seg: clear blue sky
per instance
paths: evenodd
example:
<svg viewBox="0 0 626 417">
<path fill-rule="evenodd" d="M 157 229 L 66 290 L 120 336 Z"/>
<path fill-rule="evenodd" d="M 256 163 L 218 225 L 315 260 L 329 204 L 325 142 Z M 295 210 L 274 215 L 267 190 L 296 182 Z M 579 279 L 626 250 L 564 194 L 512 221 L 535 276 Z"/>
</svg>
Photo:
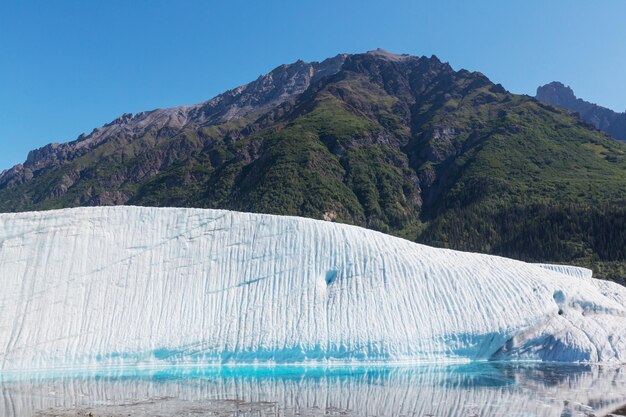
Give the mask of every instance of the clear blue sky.
<svg viewBox="0 0 626 417">
<path fill-rule="evenodd" d="M 48 143 L 72 140 L 122 114 L 203 101 L 227 89 L 250 81 L 280 64 L 298 60 L 319 60 L 344 52 L 362 52 L 380 47 L 398 53 L 436 55 L 457 69 L 479 70 L 515 93 L 533 94 L 538 85 L 557 79 L 572 86 L 579 96 L 619 111 L 626 110 L 626 0 L 435 0 L 361 1 L 327 0 L 306 1 L 294 0 L 196 0 L 74 0 L 0 0 L 0 170 L 24 160 L 29 150 Z"/>
</svg>

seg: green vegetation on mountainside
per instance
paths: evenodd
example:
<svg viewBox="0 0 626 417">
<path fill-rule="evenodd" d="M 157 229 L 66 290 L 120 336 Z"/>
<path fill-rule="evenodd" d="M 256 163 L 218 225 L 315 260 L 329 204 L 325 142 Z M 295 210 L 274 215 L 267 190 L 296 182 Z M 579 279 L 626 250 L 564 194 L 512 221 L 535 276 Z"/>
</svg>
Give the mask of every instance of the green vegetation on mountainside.
<svg viewBox="0 0 626 417">
<path fill-rule="evenodd" d="M 591 267 L 597 275 L 625 282 L 626 265 L 626 145 L 601 134 L 563 110 L 544 105 L 528 97 L 512 95 L 477 73 L 457 72 L 436 60 L 423 58 L 396 62 L 359 54 L 348 59 L 342 70 L 304 92 L 287 105 L 247 119 L 196 129 L 187 127 L 169 135 L 153 130 L 138 136 L 121 135 L 55 168 L 34 173 L 33 178 L 10 187 L 0 187 L 0 211 L 43 209 L 101 204 L 205 207 L 312 217 L 365 226 L 435 246 L 497 254 L 527 261 L 565 263 Z"/>
</svg>

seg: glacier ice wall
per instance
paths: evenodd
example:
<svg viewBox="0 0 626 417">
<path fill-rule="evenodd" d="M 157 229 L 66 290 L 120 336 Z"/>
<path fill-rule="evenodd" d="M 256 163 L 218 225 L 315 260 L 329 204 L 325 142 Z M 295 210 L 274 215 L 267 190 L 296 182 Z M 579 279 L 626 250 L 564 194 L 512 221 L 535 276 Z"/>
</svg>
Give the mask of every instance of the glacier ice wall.
<svg viewBox="0 0 626 417">
<path fill-rule="evenodd" d="M 611 362 L 626 362 L 626 288 L 565 269 L 561 271 L 499 257 L 432 248 L 361 228 L 307 219 L 215 210 L 124 207 L 101 207 L 0 215 L 0 370 L 94 366 L 195 363 L 480 360 L 499 359 Z"/>
</svg>

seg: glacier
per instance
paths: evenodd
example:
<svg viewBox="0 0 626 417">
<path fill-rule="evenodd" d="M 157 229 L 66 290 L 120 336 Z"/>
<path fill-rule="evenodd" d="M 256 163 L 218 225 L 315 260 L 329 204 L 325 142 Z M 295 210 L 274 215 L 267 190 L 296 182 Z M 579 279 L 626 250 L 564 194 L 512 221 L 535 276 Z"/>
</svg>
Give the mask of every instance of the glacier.
<svg viewBox="0 0 626 417">
<path fill-rule="evenodd" d="M 554 265 L 536 265 L 495 256 L 433 248 L 359 227 L 303 218 L 202 209 L 116 206 L 81 208 L 0 215 L 0 371 L 66 368 L 195 364 L 329 364 L 336 363 L 473 361 L 498 360 L 626 363 L 626 287 L 593 278 L 590 270 Z"/>
</svg>

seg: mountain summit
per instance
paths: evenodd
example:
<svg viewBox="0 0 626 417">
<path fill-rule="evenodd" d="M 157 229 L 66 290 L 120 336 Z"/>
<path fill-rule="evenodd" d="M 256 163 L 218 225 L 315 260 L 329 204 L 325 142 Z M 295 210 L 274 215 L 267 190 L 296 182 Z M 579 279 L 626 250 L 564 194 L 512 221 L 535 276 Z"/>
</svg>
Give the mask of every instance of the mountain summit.
<svg viewBox="0 0 626 417">
<path fill-rule="evenodd" d="M 591 124 L 596 128 L 619 140 L 626 141 L 626 113 L 618 113 L 614 111 L 583 100 L 576 97 L 572 89 L 559 82 L 551 82 L 551 83 L 538 87 L 536 97 L 539 101 L 556 106 L 562 107 L 572 111 L 578 113 L 582 119 Z"/>
<path fill-rule="evenodd" d="M 530 97 L 512 94 L 480 73 L 454 69 L 436 57 L 418 57 L 377 50 L 362 54 L 340 55 L 318 63 L 297 62 L 281 66 L 252 82 L 196 105 L 126 115 L 69 143 L 48 145 L 29 154 L 26 162 L 0 174 L 0 211 L 18 211 L 101 205 L 177 206 L 215 208 L 310 217 L 360 225 L 432 245 L 503 255 L 529 261 L 566 262 L 594 268 L 598 276 L 618 278 L 626 275 L 626 145 L 610 139 L 565 110 L 546 105 Z"/>
</svg>

